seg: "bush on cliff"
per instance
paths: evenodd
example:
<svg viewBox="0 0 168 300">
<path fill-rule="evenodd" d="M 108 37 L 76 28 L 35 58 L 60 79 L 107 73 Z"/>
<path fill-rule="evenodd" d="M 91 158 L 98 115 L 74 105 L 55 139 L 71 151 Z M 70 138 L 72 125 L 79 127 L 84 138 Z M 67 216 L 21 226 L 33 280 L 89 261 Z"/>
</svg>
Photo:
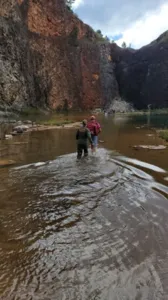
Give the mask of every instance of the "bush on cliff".
<svg viewBox="0 0 168 300">
<path fill-rule="evenodd" d="M 70 11 L 72 10 L 72 6 L 75 1 L 76 0 L 65 0 L 65 3 L 67 7 Z"/>
<path fill-rule="evenodd" d="M 102 30 L 98 30 L 97 29 L 96 34 L 97 41 L 110 43 L 110 39 L 106 36 L 103 36 L 102 32 L 100 31 Z"/>
</svg>

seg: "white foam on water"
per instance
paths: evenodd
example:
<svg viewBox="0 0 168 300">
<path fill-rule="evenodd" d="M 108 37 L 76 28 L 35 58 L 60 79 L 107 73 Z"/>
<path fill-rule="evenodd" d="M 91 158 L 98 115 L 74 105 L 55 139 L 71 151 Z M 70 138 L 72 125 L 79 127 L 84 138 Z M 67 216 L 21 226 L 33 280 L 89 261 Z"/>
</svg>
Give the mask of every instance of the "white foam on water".
<svg viewBox="0 0 168 300">
<path fill-rule="evenodd" d="M 36 167 L 42 166 L 46 164 L 45 162 L 38 162 L 33 165 Z"/>
<path fill-rule="evenodd" d="M 18 167 L 14 167 L 13 170 L 20 170 L 33 167 L 39 167 L 45 165 L 46 165 L 47 162 L 39 162 L 35 163 L 24 165 Z"/>
</svg>

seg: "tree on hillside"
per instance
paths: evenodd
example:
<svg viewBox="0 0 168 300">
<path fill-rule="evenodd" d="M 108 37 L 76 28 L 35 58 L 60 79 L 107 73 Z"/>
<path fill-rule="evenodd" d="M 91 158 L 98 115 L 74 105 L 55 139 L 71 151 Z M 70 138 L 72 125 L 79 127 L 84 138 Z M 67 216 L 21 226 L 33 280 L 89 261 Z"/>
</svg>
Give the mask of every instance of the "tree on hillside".
<svg viewBox="0 0 168 300">
<path fill-rule="evenodd" d="M 101 31 L 102 30 L 98 30 L 95 32 L 99 35 L 97 36 L 103 37 L 103 35 Z"/>
<path fill-rule="evenodd" d="M 123 41 L 122 45 L 120 46 L 123 48 L 127 48 L 126 42 Z"/>
<path fill-rule="evenodd" d="M 72 6 L 75 1 L 76 0 L 65 0 L 65 2 L 68 8 L 71 9 L 72 9 Z"/>
<path fill-rule="evenodd" d="M 105 42 L 110 43 L 110 39 L 106 36 L 103 36 L 102 32 L 100 31 L 102 30 L 98 30 L 96 31 L 97 39 L 97 40 L 101 42 Z"/>
</svg>

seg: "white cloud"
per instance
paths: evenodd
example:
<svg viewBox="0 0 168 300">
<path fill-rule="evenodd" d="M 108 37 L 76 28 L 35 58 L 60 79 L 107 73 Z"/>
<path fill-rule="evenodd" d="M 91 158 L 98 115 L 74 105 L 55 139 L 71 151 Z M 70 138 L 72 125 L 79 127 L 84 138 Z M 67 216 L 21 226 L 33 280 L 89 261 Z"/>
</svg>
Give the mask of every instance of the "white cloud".
<svg viewBox="0 0 168 300">
<path fill-rule="evenodd" d="M 120 46 L 124 40 L 127 44 L 131 43 L 133 47 L 138 48 L 144 45 L 149 43 L 156 38 L 165 31 L 168 30 L 168 0 L 119 0 L 115 1 L 109 0 L 76 0 L 76 8 L 75 10 L 81 19 L 86 23 L 90 25 L 95 29 L 100 29 L 104 35 L 111 37 L 122 35 L 123 37 L 117 42 Z"/>
<path fill-rule="evenodd" d="M 149 43 L 155 39 L 161 34 L 165 31 L 168 30 L 168 4 L 165 4 L 158 10 L 150 14 L 146 14 L 143 19 L 139 20 L 133 24 L 132 23 L 131 27 L 122 32 L 123 36 L 122 39 L 118 40 L 117 43 L 120 47 L 124 40 L 127 44 L 131 43 L 133 47 L 138 48 Z"/>
<path fill-rule="evenodd" d="M 73 5 L 72 4 L 73 9 L 76 9 L 83 4 L 83 0 L 76 0 Z"/>
</svg>

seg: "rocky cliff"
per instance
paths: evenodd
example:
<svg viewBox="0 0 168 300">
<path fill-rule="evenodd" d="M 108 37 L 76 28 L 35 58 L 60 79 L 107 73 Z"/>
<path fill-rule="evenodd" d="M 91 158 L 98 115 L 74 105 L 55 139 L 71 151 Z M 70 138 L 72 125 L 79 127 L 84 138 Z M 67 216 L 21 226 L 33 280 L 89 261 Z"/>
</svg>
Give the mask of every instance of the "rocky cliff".
<svg viewBox="0 0 168 300">
<path fill-rule="evenodd" d="M 6 105 L 11 106 L 16 109 L 21 109 L 27 106 L 42 107 L 49 107 L 53 109 L 71 108 L 84 109 L 89 109 L 101 106 L 108 102 L 112 101 L 112 97 L 118 95 L 118 89 L 114 73 L 113 63 L 110 56 L 110 46 L 105 47 L 101 44 L 96 42 L 96 36 L 93 30 L 88 26 L 82 22 L 71 12 L 67 8 L 63 0 L 1 0 L 0 7 L 0 65 L 1 69 L 0 78 L 0 105 Z"/>
<path fill-rule="evenodd" d="M 159 108 L 168 107 L 168 32 L 165 32 L 156 40 L 150 44 L 138 50 L 128 49 L 122 49 L 114 45 L 111 48 L 111 54 L 116 64 L 115 73 L 119 88 L 119 92 L 122 97 L 127 101 L 133 103 L 134 107 L 140 109 L 147 108 L 148 105 L 151 104 L 153 108 Z"/>
<path fill-rule="evenodd" d="M 48 107 L 52 109 L 90 109 L 98 107 L 106 108 L 111 104 L 114 98 L 121 96 L 126 100 L 133 103 L 138 108 L 146 108 L 147 104 L 152 104 L 156 106 L 168 106 L 168 90 L 167 86 L 168 66 L 168 44 L 163 37 L 159 40 L 137 51 L 129 49 L 122 49 L 113 44 L 98 42 L 94 31 L 87 25 L 82 22 L 71 12 L 67 8 L 63 0 L 1 0 L 0 7 L 0 107 L 11 107 L 18 110 L 24 109 L 26 107 Z"/>
</svg>

